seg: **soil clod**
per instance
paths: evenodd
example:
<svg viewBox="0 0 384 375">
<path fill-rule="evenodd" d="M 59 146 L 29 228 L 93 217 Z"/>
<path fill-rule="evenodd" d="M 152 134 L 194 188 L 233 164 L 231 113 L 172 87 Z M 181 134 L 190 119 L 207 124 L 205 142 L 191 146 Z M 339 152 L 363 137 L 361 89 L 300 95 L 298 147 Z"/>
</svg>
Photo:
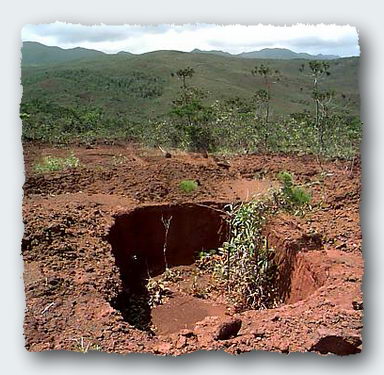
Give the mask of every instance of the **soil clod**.
<svg viewBox="0 0 384 375">
<path fill-rule="evenodd" d="M 324 354 L 332 353 L 340 356 L 359 353 L 361 350 L 360 346 L 362 342 L 360 337 L 355 335 L 349 335 L 336 333 L 329 331 L 323 330 L 319 330 L 318 335 L 310 349 L 310 351 L 315 351 Z"/>
<path fill-rule="evenodd" d="M 241 320 L 237 318 L 235 319 L 231 318 L 221 323 L 216 332 L 214 336 L 215 340 L 226 340 L 232 338 L 236 336 L 240 330 L 242 325 L 242 321 Z"/>
</svg>

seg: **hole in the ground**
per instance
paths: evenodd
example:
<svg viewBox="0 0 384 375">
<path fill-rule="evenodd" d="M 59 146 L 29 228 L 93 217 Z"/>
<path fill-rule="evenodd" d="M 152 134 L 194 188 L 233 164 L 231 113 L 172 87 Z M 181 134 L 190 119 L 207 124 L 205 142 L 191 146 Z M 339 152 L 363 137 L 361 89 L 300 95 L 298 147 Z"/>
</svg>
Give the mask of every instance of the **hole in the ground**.
<svg viewBox="0 0 384 375">
<path fill-rule="evenodd" d="M 206 290 L 210 282 L 210 278 L 197 277 L 193 265 L 199 252 L 219 248 L 227 238 L 229 233 L 225 213 L 221 210 L 224 206 L 211 203 L 201 204 L 183 204 L 143 206 L 117 216 L 109 234 L 109 239 L 122 282 L 122 289 L 119 294 L 111 303 L 113 307 L 120 311 L 127 322 L 139 329 L 148 330 L 155 325 L 157 334 L 169 334 L 184 328 L 193 328 L 194 324 L 207 316 L 224 315 L 228 307 L 221 298 L 221 303 L 215 302 L 208 293 L 208 299 L 199 297 L 200 290 Z M 324 280 L 316 276 L 312 266 L 315 262 L 301 253 L 299 248 L 292 250 L 283 246 L 275 249 L 277 257 L 280 258 L 278 282 L 276 288 L 284 303 L 293 303 L 306 298 L 323 284 Z M 161 280 L 166 270 L 176 270 L 171 281 L 177 286 L 177 292 L 173 290 L 167 303 L 152 308 L 153 289 L 149 294 L 148 280 Z"/>
<path fill-rule="evenodd" d="M 111 303 L 115 308 L 120 310 L 125 320 L 139 329 L 147 330 L 151 322 L 151 311 L 149 301 L 150 296 L 146 285 L 149 277 L 153 278 L 162 273 L 168 268 L 193 264 L 198 252 L 219 248 L 228 236 L 228 225 L 225 219 L 225 214 L 219 210 L 223 205 L 207 204 L 176 204 L 174 205 L 160 205 L 139 207 L 130 212 L 118 215 L 109 233 L 109 240 L 121 277 L 123 289 L 119 296 Z"/>
</svg>

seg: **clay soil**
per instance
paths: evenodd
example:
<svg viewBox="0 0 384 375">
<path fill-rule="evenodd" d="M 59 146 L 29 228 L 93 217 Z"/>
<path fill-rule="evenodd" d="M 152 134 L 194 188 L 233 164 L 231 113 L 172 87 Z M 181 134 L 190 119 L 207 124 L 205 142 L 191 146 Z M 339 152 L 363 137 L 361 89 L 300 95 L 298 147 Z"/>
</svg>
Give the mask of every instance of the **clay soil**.
<svg viewBox="0 0 384 375">
<path fill-rule="evenodd" d="M 313 351 L 319 353 L 350 354 L 360 352 L 363 313 L 362 292 L 363 263 L 359 217 L 360 189 L 360 162 L 329 161 L 320 166 L 315 157 L 291 155 L 244 155 L 225 158 L 178 152 L 167 159 L 160 151 L 140 148 L 133 145 L 99 145 L 92 148 L 79 147 L 57 148 L 40 145 L 24 144 L 26 177 L 24 188 L 23 214 L 25 229 L 22 245 L 26 306 L 24 327 L 26 348 L 31 351 L 56 350 L 100 350 L 119 353 L 144 352 L 165 355 L 177 355 L 200 350 L 224 350 L 233 354 L 257 350 L 277 351 L 282 353 Z M 276 174 L 283 170 L 292 172 L 297 182 L 312 192 L 314 209 L 303 217 L 285 214 L 271 218 L 263 230 L 280 259 L 282 303 L 274 309 L 238 311 L 219 293 L 209 292 L 210 277 L 199 277 L 194 262 L 197 250 L 207 250 L 220 246 L 227 233 L 220 210 L 226 203 L 243 201 L 265 194 L 272 187 L 278 185 Z M 167 240 L 168 265 L 175 275 L 168 285 L 170 292 L 161 305 L 138 312 L 146 319 L 147 329 L 132 319 L 131 300 L 148 298 L 140 283 L 149 275 L 155 280 L 162 277 L 166 267 L 163 254 L 165 218 L 172 218 Z M 71 150 L 80 160 L 81 166 L 75 169 L 39 174 L 33 172 L 33 165 L 44 155 L 67 156 Z M 242 323 L 240 331 L 228 339 L 217 339 L 216 333 L 224 323 L 239 318 Z M 179 187 L 180 180 L 196 180 L 199 188 L 191 193 L 184 193 Z"/>
</svg>

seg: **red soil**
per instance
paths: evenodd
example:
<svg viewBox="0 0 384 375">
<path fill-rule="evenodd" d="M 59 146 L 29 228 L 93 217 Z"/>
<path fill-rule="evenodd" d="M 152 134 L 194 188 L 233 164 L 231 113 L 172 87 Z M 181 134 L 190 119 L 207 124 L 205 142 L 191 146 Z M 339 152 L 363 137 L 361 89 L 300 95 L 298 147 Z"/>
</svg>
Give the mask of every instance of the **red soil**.
<svg viewBox="0 0 384 375">
<path fill-rule="evenodd" d="M 26 348 L 31 351 L 52 350 L 79 350 L 81 341 L 84 347 L 119 353 L 140 352 L 177 355 L 198 350 L 225 350 L 231 353 L 240 353 L 256 349 L 285 352 L 306 351 L 341 354 L 355 353 L 361 351 L 363 263 L 359 219 L 360 165 L 336 161 L 323 164 L 324 174 L 315 158 L 307 156 L 279 156 L 245 155 L 228 158 L 225 163 L 204 155 L 179 153 L 165 159 L 160 152 L 127 146 L 98 146 L 93 149 L 71 148 L 82 164 L 80 169 L 38 175 L 33 172 L 32 165 L 43 155 L 67 156 L 70 150 L 25 144 L 26 177 L 23 210 L 25 230 L 22 246 L 26 300 L 25 327 Z M 281 274 L 279 289 L 285 303 L 274 309 L 237 313 L 218 296 L 213 301 L 190 295 L 194 255 L 199 246 L 218 247 L 226 234 L 218 212 L 224 203 L 246 199 L 255 194 L 264 194 L 276 181 L 276 173 L 283 170 L 293 171 L 297 183 L 305 184 L 311 191 L 314 203 L 321 203 L 321 207 L 302 218 L 280 215 L 270 220 L 264 229 L 270 244 L 277 251 Z M 163 254 L 164 227 L 158 224 L 164 212 L 175 218 L 169 232 L 169 265 L 181 270 L 181 280 L 171 285 L 173 294 L 162 304 L 147 313 L 157 329 L 153 333 L 140 330 L 126 320 L 123 313 L 113 303 L 132 279 L 136 280 L 142 270 L 149 269 L 152 276 L 161 274 L 165 269 Z M 216 341 L 214 333 L 230 315 L 242 319 L 241 329 L 237 337 Z M 179 182 L 185 179 L 198 181 L 198 190 L 188 194 L 179 190 Z M 127 266 L 127 258 L 139 259 L 144 253 L 148 268 Z M 143 207 L 149 207 L 150 213 L 143 215 Z M 210 280 L 198 280 L 207 284 Z"/>
</svg>

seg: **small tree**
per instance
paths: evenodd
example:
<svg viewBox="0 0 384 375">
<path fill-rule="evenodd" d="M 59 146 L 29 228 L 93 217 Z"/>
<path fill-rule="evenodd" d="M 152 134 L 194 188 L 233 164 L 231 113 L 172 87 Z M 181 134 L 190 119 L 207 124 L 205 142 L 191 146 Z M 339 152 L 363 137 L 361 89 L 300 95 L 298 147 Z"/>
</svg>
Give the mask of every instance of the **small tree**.
<svg viewBox="0 0 384 375">
<path fill-rule="evenodd" d="M 329 125 L 330 115 L 330 105 L 334 96 L 334 92 L 330 90 L 325 91 L 315 91 L 311 94 L 313 99 L 317 104 L 317 112 L 316 127 L 318 134 L 319 147 L 320 155 L 325 149 L 325 142 L 324 137 L 326 130 Z"/>
<path fill-rule="evenodd" d="M 319 154 L 322 154 L 324 150 L 324 135 L 326 130 L 328 115 L 329 117 L 329 106 L 334 96 L 334 92 L 330 90 L 319 90 L 319 82 L 325 77 L 330 76 L 329 68 L 330 66 L 327 62 L 314 60 L 309 62 L 309 67 L 310 71 L 309 75 L 311 78 L 313 83 L 312 92 L 311 96 L 314 102 L 315 106 L 315 114 L 314 125 L 317 131 L 318 135 L 319 150 Z M 302 64 L 299 69 L 300 73 L 305 71 L 305 64 Z"/>
<path fill-rule="evenodd" d="M 187 67 L 187 68 L 178 70 L 176 73 L 172 73 L 172 77 L 176 77 L 182 82 L 179 95 L 172 101 L 173 107 L 170 114 L 176 115 L 181 122 L 178 125 L 178 130 L 187 136 L 187 141 L 192 148 L 200 150 L 206 150 L 210 145 L 210 134 L 208 130 L 204 125 L 210 118 L 210 107 L 206 106 L 202 101 L 208 96 L 204 91 L 187 85 L 187 80 L 192 78 L 195 72 L 193 68 Z"/>
<path fill-rule="evenodd" d="M 190 80 L 193 76 L 195 72 L 193 68 L 189 67 L 183 69 L 179 69 L 176 73 L 171 73 L 172 76 L 175 76 L 182 81 L 182 88 L 184 89 L 188 88 L 187 87 L 186 81 L 188 77 Z"/>
<path fill-rule="evenodd" d="M 268 132 L 270 113 L 271 93 L 271 89 L 272 83 L 280 80 L 280 73 L 278 70 L 274 70 L 268 66 L 262 64 L 259 66 L 255 66 L 251 72 L 253 76 L 261 76 L 263 80 L 264 84 L 264 88 L 257 90 L 254 96 L 254 100 L 256 104 L 256 118 L 260 107 L 264 113 L 262 122 L 263 124 L 263 137 L 264 147 L 267 147 Z"/>
<path fill-rule="evenodd" d="M 171 73 L 171 77 L 177 77 L 182 82 L 181 89 L 181 96 L 172 103 L 179 108 L 175 113 L 181 116 L 181 117 L 186 116 L 190 126 L 192 125 L 191 112 L 192 96 L 189 88 L 187 85 L 187 79 L 192 79 L 195 72 L 193 68 L 189 67 L 183 69 L 179 69 L 176 73 Z"/>
</svg>

